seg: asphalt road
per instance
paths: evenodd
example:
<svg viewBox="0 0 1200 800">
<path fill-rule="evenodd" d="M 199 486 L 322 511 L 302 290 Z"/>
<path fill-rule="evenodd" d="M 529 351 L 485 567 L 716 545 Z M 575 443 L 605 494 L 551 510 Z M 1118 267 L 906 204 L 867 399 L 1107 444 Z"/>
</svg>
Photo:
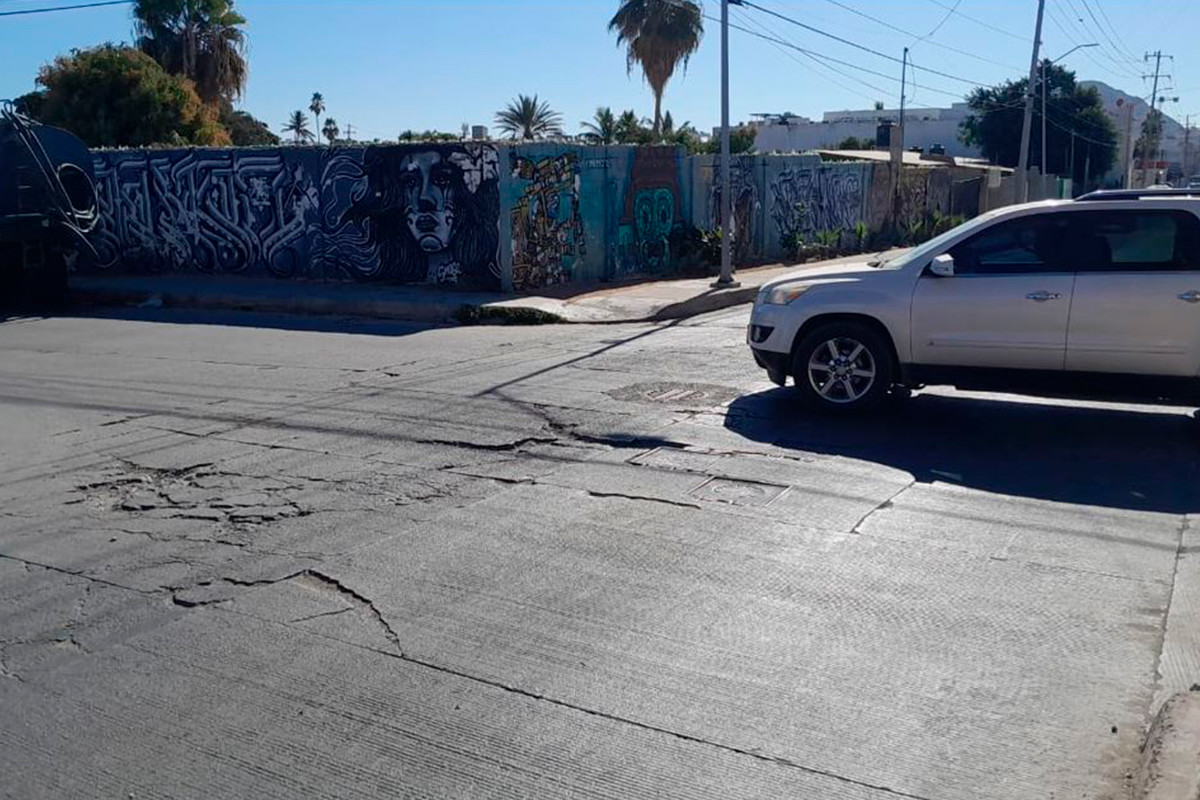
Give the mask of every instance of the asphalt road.
<svg viewBox="0 0 1200 800">
<path fill-rule="evenodd" d="M 0 325 L 0 795 L 12 798 L 588 797 L 595 798 L 1123 798 L 1149 716 L 1164 696 L 1199 680 L 1200 545 L 1187 517 L 1200 509 L 1200 435 L 1186 411 L 927 391 L 879 419 L 843 420 L 808 416 L 754 367 L 743 345 L 745 308 L 673 324 L 461 329 L 158 311 L 107 318 L 12 319 Z"/>
</svg>

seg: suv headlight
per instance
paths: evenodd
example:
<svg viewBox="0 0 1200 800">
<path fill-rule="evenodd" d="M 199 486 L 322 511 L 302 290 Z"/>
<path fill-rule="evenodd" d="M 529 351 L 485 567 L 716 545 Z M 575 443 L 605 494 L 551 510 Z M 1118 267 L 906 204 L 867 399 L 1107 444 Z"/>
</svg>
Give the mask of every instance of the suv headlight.
<svg viewBox="0 0 1200 800">
<path fill-rule="evenodd" d="M 787 305 L 814 287 L 812 284 L 785 284 L 772 288 L 763 290 L 760 295 L 760 301 L 765 304 L 780 305 Z"/>
</svg>

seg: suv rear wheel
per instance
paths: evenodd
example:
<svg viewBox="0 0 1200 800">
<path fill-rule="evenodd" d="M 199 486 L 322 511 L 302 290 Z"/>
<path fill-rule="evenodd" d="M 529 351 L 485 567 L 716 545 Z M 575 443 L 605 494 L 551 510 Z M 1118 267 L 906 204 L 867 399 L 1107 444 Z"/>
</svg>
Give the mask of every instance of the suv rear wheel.
<svg viewBox="0 0 1200 800">
<path fill-rule="evenodd" d="M 824 324 L 807 334 L 796 349 L 793 360 L 793 374 L 796 386 L 806 404 L 813 408 L 836 412 L 855 412 L 875 407 L 886 397 L 892 385 L 895 367 L 888 342 L 871 327 L 857 322 L 847 321 Z"/>
</svg>

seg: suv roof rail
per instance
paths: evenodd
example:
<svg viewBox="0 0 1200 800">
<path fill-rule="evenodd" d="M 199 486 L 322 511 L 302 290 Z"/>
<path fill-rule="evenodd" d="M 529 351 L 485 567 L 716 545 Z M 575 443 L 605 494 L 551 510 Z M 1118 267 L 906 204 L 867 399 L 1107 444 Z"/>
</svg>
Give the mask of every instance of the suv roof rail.
<svg viewBox="0 0 1200 800">
<path fill-rule="evenodd" d="M 1094 191 L 1076 198 L 1077 201 L 1108 201 L 1133 200 L 1145 198 L 1168 197 L 1193 197 L 1200 198 L 1200 188 L 1186 189 L 1152 189 L 1111 190 L 1102 190 Z"/>
</svg>

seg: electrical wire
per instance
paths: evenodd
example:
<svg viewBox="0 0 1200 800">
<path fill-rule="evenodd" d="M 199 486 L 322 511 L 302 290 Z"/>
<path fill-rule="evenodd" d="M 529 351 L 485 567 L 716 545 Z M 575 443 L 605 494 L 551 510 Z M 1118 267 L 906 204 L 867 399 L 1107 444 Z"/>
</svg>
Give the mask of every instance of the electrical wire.
<svg viewBox="0 0 1200 800">
<path fill-rule="evenodd" d="M 27 9 L 12 11 L 0 11 L 0 17 L 37 14 L 71 10 L 94 8 L 100 7 L 132 4 L 133 0 L 104 0 L 100 2 L 93 2 L 45 8 Z"/>
<path fill-rule="evenodd" d="M 748 0 L 742 0 L 741 5 L 755 9 L 761 12 L 854 48 L 896 63 L 903 63 L 901 59 L 807 24 L 783 14 L 773 11 Z M 987 84 L 936 70 L 926 69 L 925 71 L 938 76 L 980 87 L 987 86 Z"/>
<path fill-rule="evenodd" d="M 1022 42 L 1028 42 L 1028 37 L 1000 28 L 985 21 L 966 14 L 961 11 L 957 10 L 957 5 L 951 6 L 939 0 L 928 0 L 934 5 L 950 11 L 950 15 L 959 17 L 991 30 Z"/>
<path fill-rule="evenodd" d="M 1013 65 L 999 62 L 959 48 L 936 41 L 928 41 L 944 24 L 954 12 L 946 14 L 933 30 L 923 35 L 900 27 L 855 8 L 841 0 L 824 0 L 828 3 L 894 31 L 913 38 L 914 42 L 922 42 L 986 63 L 1011 69 L 1019 69 Z M 957 0 L 955 8 L 963 1 Z"/>
</svg>

